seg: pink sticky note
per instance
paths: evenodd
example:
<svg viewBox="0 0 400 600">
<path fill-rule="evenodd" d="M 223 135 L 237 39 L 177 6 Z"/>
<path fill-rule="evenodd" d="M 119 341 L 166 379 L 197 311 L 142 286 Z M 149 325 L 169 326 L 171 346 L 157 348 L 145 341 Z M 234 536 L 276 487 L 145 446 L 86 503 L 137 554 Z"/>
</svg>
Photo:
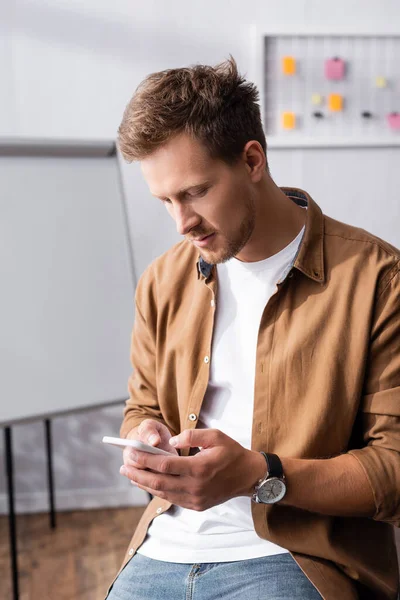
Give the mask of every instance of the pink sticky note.
<svg viewBox="0 0 400 600">
<path fill-rule="evenodd" d="M 344 78 L 345 67 L 345 63 L 342 59 L 338 58 L 334 58 L 325 60 L 325 75 L 327 79 L 334 80 L 340 80 Z"/>
<path fill-rule="evenodd" d="M 389 125 L 391 129 L 395 130 L 399 130 L 400 128 L 400 113 L 394 112 L 387 115 L 387 120 Z"/>
</svg>

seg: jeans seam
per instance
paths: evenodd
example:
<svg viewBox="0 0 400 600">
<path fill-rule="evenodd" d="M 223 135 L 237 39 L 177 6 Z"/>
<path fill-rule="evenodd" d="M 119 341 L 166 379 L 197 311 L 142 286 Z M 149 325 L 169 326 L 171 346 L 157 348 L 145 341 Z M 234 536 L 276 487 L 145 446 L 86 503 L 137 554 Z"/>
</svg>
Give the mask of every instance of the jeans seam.
<svg viewBox="0 0 400 600">
<path fill-rule="evenodd" d="M 185 596 L 185 600 L 192 600 L 193 598 L 194 589 L 195 585 L 195 582 L 200 565 L 196 563 L 197 564 L 193 564 L 192 568 L 189 574 L 188 579 L 187 587 Z"/>
</svg>

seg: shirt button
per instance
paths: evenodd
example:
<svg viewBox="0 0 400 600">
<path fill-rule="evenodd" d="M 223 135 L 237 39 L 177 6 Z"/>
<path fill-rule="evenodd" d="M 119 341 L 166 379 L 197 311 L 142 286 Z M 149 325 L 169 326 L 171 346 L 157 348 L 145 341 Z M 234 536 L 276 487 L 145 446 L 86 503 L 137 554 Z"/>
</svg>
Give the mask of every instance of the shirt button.
<svg viewBox="0 0 400 600">
<path fill-rule="evenodd" d="M 163 509 L 160 507 L 156 510 L 157 515 L 158 514 L 160 514 L 161 513 Z"/>
<path fill-rule="evenodd" d="M 213 298 L 211 301 L 211 307 L 214 307 L 215 306 L 215 302 Z"/>
<path fill-rule="evenodd" d="M 197 415 L 193 413 L 192 412 L 189 416 L 189 420 L 194 421 L 197 419 Z"/>
<path fill-rule="evenodd" d="M 134 550 L 132 547 L 129 551 L 129 555 L 133 555 L 134 551 Z"/>
<path fill-rule="evenodd" d="M 206 363 L 210 362 L 208 361 L 210 360 L 208 356 L 205 356 L 204 361 Z"/>
</svg>

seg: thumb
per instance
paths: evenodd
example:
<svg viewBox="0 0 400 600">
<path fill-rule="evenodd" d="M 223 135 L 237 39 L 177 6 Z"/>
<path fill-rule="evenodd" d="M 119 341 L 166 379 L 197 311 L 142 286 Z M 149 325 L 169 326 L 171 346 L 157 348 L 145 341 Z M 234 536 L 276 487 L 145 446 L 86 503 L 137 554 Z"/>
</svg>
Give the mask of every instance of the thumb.
<svg viewBox="0 0 400 600">
<path fill-rule="evenodd" d="M 218 439 L 220 432 L 214 429 L 186 429 L 176 436 L 170 438 L 169 442 L 173 447 L 178 448 L 192 447 L 207 448 L 217 445 Z"/>
</svg>

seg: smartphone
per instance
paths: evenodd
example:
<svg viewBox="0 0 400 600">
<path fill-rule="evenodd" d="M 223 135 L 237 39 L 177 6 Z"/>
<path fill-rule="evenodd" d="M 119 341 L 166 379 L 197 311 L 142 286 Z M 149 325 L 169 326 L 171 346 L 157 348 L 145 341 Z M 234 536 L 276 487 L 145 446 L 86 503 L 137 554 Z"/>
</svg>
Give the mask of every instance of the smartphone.
<svg viewBox="0 0 400 600">
<path fill-rule="evenodd" d="M 144 443 L 138 440 L 130 439 L 126 439 L 107 436 L 104 436 L 102 440 L 104 443 L 124 447 L 129 446 L 134 448 L 138 450 L 154 454 L 171 455 L 176 456 L 176 454 L 172 452 L 168 452 L 161 449 Z"/>
</svg>

